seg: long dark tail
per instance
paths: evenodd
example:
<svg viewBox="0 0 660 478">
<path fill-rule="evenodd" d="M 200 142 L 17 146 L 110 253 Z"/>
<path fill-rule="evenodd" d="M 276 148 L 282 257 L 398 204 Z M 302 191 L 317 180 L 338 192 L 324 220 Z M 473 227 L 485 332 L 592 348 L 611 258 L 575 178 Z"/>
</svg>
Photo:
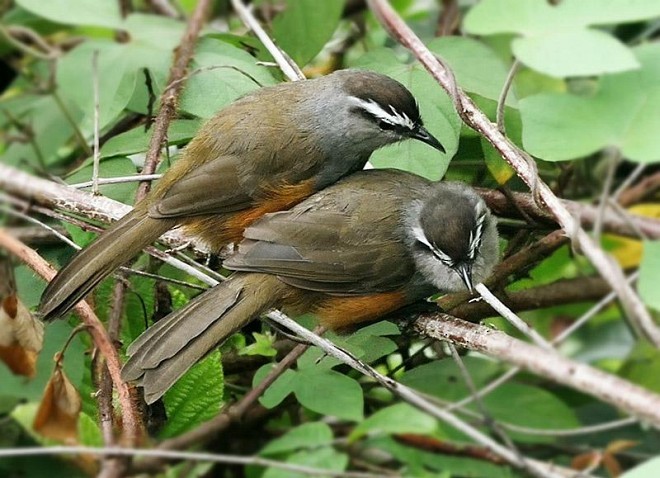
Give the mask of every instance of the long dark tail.
<svg viewBox="0 0 660 478">
<path fill-rule="evenodd" d="M 175 220 L 151 219 L 144 208 L 136 208 L 103 233 L 91 244 L 77 253 L 72 259 L 55 277 L 48 285 L 41 297 L 40 313 L 46 321 L 65 315 L 77 303 L 85 297 L 95 286 L 116 269 L 139 253 L 141 249 L 153 242 L 161 235 L 176 224 Z"/>
<path fill-rule="evenodd" d="M 284 290 L 287 286 L 272 276 L 254 273 L 250 274 L 235 273 L 230 279 L 199 295 L 180 310 L 174 312 L 149 328 L 129 346 L 127 352 L 130 357 L 122 371 L 122 377 L 127 381 L 137 381 L 144 389 L 146 403 L 152 403 L 162 396 L 186 371 L 215 347 L 246 324 L 271 308 L 278 307 Z"/>
</svg>

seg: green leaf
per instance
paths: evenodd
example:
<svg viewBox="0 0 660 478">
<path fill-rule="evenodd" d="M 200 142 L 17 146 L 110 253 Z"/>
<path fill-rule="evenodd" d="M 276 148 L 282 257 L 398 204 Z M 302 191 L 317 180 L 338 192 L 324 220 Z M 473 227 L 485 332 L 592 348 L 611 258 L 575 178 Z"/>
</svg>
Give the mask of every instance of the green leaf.
<svg viewBox="0 0 660 478">
<path fill-rule="evenodd" d="M 295 453 L 289 456 L 286 461 L 287 463 L 300 465 L 340 472 L 346 470 L 349 461 L 347 455 L 336 451 L 330 447 L 326 447 L 310 451 L 306 450 Z M 285 470 L 280 468 L 268 468 L 262 476 L 262 478 L 308 478 L 308 474 L 295 473 L 289 470 Z"/>
<path fill-rule="evenodd" d="M 56 80 L 60 94 L 75 104 L 85 114 L 80 128 L 85 133 L 93 132 L 94 104 L 94 97 L 93 78 L 92 74 L 81 74 L 81 72 L 92 72 L 93 56 L 98 54 L 97 65 L 99 100 L 99 127 L 103 128 L 116 118 L 123 110 L 132 96 L 136 86 L 138 72 L 131 61 L 128 46 L 105 41 L 87 41 L 65 55 L 58 63 Z"/>
<path fill-rule="evenodd" d="M 646 342 L 640 340 L 617 372 L 617 374 L 649 390 L 660 393 L 660 350 Z"/>
<path fill-rule="evenodd" d="M 598 0 L 564 0 L 555 6 L 544 0 L 484 0 L 471 9 L 465 18 L 464 27 L 470 33 L 481 35 L 516 33 L 524 37 L 514 40 L 514 52 L 522 61 L 540 71 L 557 76 L 593 75 L 608 72 L 624 71 L 635 67 L 636 62 L 629 49 L 609 34 L 588 28 L 589 26 L 631 22 L 657 17 L 660 13 L 660 3 L 643 0 L 612 0 L 605 2 Z"/>
<path fill-rule="evenodd" d="M 277 355 L 277 350 L 273 347 L 274 340 L 274 336 L 270 334 L 263 334 L 254 332 L 253 335 L 255 342 L 240 350 L 239 355 L 258 355 L 266 357 L 273 357 Z"/>
<path fill-rule="evenodd" d="M 137 171 L 135 166 L 127 157 L 114 157 L 100 161 L 99 166 L 99 177 L 106 178 L 136 175 Z M 128 204 L 133 203 L 138 182 L 127 182 L 123 183 L 99 185 L 99 190 L 101 194 L 115 200 Z M 67 177 L 67 183 L 72 184 L 87 182 L 92 180 L 93 165 L 90 162 L 71 175 Z"/>
<path fill-rule="evenodd" d="M 312 368 L 307 368 L 297 373 L 294 385 L 294 393 L 301 404 L 311 410 L 324 415 L 329 415 L 348 420 L 358 421 L 363 418 L 363 404 L 364 400 L 362 389 L 357 381 L 343 374 L 330 370 L 319 371 Z"/>
<path fill-rule="evenodd" d="M 104 144 L 100 152 L 102 158 L 117 156 L 125 156 L 146 151 L 152 134 L 151 130 L 145 131 L 143 126 L 139 126 L 114 137 Z M 200 126 L 200 120 L 176 120 L 171 123 L 167 133 L 168 145 L 185 143 L 191 139 L 196 133 Z"/>
<path fill-rule="evenodd" d="M 431 434 L 436 430 L 437 426 L 436 420 L 427 414 L 422 412 L 406 403 L 402 403 L 381 409 L 369 417 L 357 426 L 349 436 L 349 441 L 354 441 L 368 434 L 395 434 L 402 433 Z"/>
<path fill-rule="evenodd" d="M 470 395 L 470 391 L 466 385 L 460 371 L 452 359 L 438 360 L 417 367 L 406 372 L 401 378 L 401 382 L 417 390 L 434 395 L 446 400 L 458 400 Z M 476 386 L 479 387 L 496 374 L 499 368 L 496 364 L 488 360 L 468 356 L 463 358 L 463 362 Z"/>
<path fill-rule="evenodd" d="M 326 445 L 330 445 L 334 438 L 331 428 L 327 424 L 320 422 L 315 422 L 311 423 L 306 423 L 290 430 L 282 436 L 269 442 L 259 453 L 261 455 L 271 455 L 302 449 L 317 448 Z"/>
<path fill-rule="evenodd" d="M 450 36 L 433 39 L 427 46 L 430 50 L 440 55 L 452 68 L 459 86 L 469 92 L 497 101 L 504 85 L 508 74 L 508 69 L 492 49 L 479 41 L 468 37 Z M 511 91 L 507 97 L 507 105 L 516 105 L 516 98 Z"/>
<path fill-rule="evenodd" d="M 164 396 L 165 405 L 169 419 L 161 433 L 161 438 L 172 437 L 191 429 L 217 415 L 222 405 L 224 386 L 224 379 L 219 351 L 214 351 L 195 365 L 182 377 L 176 383 Z"/>
<path fill-rule="evenodd" d="M 26 95 L 24 105 L 19 111 L 12 111 L 11 107 L 7 108 L 19 122 L 21 127 L 17 128 L 13 125 L 3 127 L 8 134 L 24 135 L 20 130 L 26 128 L 32 132 L 32 138 L 28 141 L 22 141 L 12 142 L 2 156 L 2 163 L 16 166 L 26 161 L 34 166 L 42 162 L 47 166 L 54 164 L 70 152 L 68 144 L 72 137 L 74 132 L 72 125 L 68 122 L 62 109 L 52 96 L 46 96 Z M 81 118 L 82 114 L 72 102 L 64 98 L 62 104 L 75 123 Z M 5 116 L 6 101 L 0 102 L 0 115 Z"/>
<path fill-rule="evenodd" d="M 180 108 L 188 113 L 205 118 L 209 118 L 213 116 L 222 108 L 241 96 L 262 86 L 274 85 L 276 82 L 266 67 L 257 65 L 257 60 L 248 53 L 230 44 L 214 38 L 203 38 L 198 45 L 190 69 L 196 72 L 188 80 L 181 99 Z"/>
<path fill-rule="evenodd" d="M 374 50 L 362 56 L 354 66 L 372 70 L 388 75 L 397 80 L 407 87 L 420 102 L 421 115 L 427 128 L 445 147 L 447 154 L 443 155 L 418 141 L 410 140 L 380 149 L 371 155 L 370 162 L 375 166 L 381 168 L 392 167 L 412 172 L 434 180 L 441 178 L 447 169 L 449 160 L 458 149 L 458 139 L 461 127 L 461 122 L 454 109 L 452 102 L 444 91 L 421 66 L 405 64 L 399 61 L 391 50 L 383 48 Z"/>
<path fill-rule="evenodd" d="M 640 275 L 638 283 L 638 290 L 641 297 L 648 306 L 660 311 L 660 294 L 658 294 L 658 284 L 660 284 L 660 241 L 644 241 L 643 246 L 643 254 L 640 266 Z"/>
<path fill-rule="evenodd" d="M 656 162 L 660 160 L 660 156 L 654 134 L 660 129 L 660 44 L 648 44 L 637 47 L 634 51 L 642 66 L 640 70 L 603 76 L 598 92 L 593 97 L 585 97 L 568 94 L 542 94 L 529 97 L 520 101 L 520 110 L 523 122 L 523 143 L 528 152 L 549 161 L 560 161 L 586 156 L 609 146 L 619 148 L 626 158 L 638 162 Z"/>
<path fill-rule="evenodd" d="M 85 413 L 81 413 L 79 417 L 78 423 L 79 443 L 84 446 L 100 447 L 104 446 L 104 441 L 98 423 L 91 417 Z"/>
<path fill-rule="evenodd" d="M 298 374 L 298 372 L 288 369 L 269 386 L 259 399 L 259 401 L 265 408 L 273 408 L 281 403 L 288 395 L 294 391 L 295 384 Z M 275 364 L 264 364 L 255 374 L 253 380 L 253 388 L 257 386 L 271 371 Z"/>
<path fill-rule="evenodd" d="M 286 0 L 286 9 L 275 17 L 272 27 L 273 36 L 278 44 L 297 64 L 304 66 L 317 55 L 331 38 L 339 23 L 344 6 L 346 0 L 325 0 L 321 2 L 317 0 Z"/>
<path fill-rule="evenodd" d="M 27 10 L 32 12 L 37 15 L 58 23 L 73 25 L 89 25 L 113 28 L 120 28 L 122 23 L 119 7 L 119 3 L 114 0 L 16 0 L 16 4 Z"/>
<path fill-rule="evenodd" d="M 514 53 L 518 59 L 528 66 L 536 70 L 558 78 L 570 76 L 585 76 L 624 71 L 638 68 L 639 64 L 628 47 L 610 35 L 598 30 L 585 29 L 563 32 L 556 32 L 551 34 L 529 38 L 519 38 L 513 41 L 512 47 Z"/>
<path fill-rule="evenodd" d="M 496 420 L 526 427 L 542 429 L 570 429 L 580 427 L 581 425 L 575 414 L 574 410 L 556 396 L 538 387 L 513 383 L 508 383 L 499 387 L 483 398 L 483 403 L 487 410 Z M 539 435 L 527 435 L 523 433 L 510 431 L 510 435 L 520 441 L 532 443 L 544 443 L 557 441 L 555 437 Z"/>
<path fill-rule="evenodd" d="M 660 457 L 656 456 L 628 471 L 622 475 L 620 475 L 620 478 L 655 478 L 660 476 Z"/>
</svg>

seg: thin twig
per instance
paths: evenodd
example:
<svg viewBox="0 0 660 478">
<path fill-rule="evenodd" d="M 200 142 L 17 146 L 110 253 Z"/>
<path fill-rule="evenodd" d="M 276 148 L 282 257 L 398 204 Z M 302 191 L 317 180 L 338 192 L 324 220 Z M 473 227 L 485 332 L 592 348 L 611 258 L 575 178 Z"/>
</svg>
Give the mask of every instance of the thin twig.
<svg viewBox="0 0 660 478">
<path fill-rule="evenodd" d="M 97 178 L 96 184 L 100 185 L 113 184 L 117 184 L 134 182 L 147 181 L 151 181 L 160 179 L 163 175 L 161 174 L 152 174 L 150 175 L 136 175 L 119 177 L 103 178 Z M 87 181 L 85 182 L 70 184 L 69 186 L 76 189 L 82 189 L 94 186 L 94 181 Z"/>
<path fill-rule="evenodd" d="M 60 446 L 50 447 L 30 447 L 6 449 L 0 449 L 0 458 L 53 455 L 71 455 L 86 454 L 103 456 L 156 457 L 167 460 L 180 460 L 266 467 L 270 467 L 285 470 L 291 473 L 299 473 L 314 476 L 329 476 L 341 478 L 380 478 L 380 475 L 361 472 L 337 471 L 287 463 L 254 456 L 245 457 L 233 455 L 195 452 L 184 452 L 169 450 L 110 447 Z"/>
<path fill-rule="evenodd" d="M 100 157 L 99 134 L 100 101 L 98 70 L 98 61 L 99 51 L 95 49 L 92 56 L 92 77 L 94 101 L 94 128 L 93 151 L 92 189 L 92 193 L 95 195 L 100 195 L 98 181 L 99 177 Z"/>
<path fill-rule="evenodd" d="M 510 68 L 498 99 L 498 103 L 496 115 L 496 121 L 497 127 L 501 134 L 504 135 L 506 130 L 505 123 L 505 114 L 506 100 L 515 76 L 519 70 L 520 66 L 520 63 L 516 58 Z"/>
<path fill-rule="evenodd" d="M 596 219 L 593 232 L 594 240 L 597 244 L 600 244 L 603 226 L 605 211 L 607 207 L 610 194 L 616 171 L 621 159 L 621 154 L 618 149 L 608 148 L 603 155 L 608 167 L 600 198 Z"/>
<path fill-rule="evenodd" d="M 268 51 L 273 57 L 279 67 L 287 78 L 291 81 L 304 80 L 305 78 L 304 74 L 295 62 L 282 50 L 276 45 L 264 30 L 254 16 L 249 8 L 240 0 L 231 0 L 231 4 L 241 20 L 246 26 L 252 30 Z"/>
<path fill-rule="evenodd" d="M 519 331 L 528 337 L 539 347 L 548 350 L 552 350 L 552 345 L 548 342 L 537 332 L 521 319 L 505 305 L 482 283 L 475 285 L 475 289 L 488 304 Z"/>
</svg>

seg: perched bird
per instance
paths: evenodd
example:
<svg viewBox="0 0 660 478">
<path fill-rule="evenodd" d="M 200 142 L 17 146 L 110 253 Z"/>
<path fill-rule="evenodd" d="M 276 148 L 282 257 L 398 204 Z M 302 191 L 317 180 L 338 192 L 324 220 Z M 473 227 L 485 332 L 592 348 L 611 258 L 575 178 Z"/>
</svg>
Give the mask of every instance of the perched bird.
<svg viewBox="0 0 660 478">
<path fill-rule="evenodd" d="M 318 79 L 282 84 L 261 89 L 247 95 L 221 111 L 203 127 L 183 152 L 181 159 L 172 166 L 157 184 L 153 191 L 128 214 L 103 233 L 97 240 L 75 255 L 47 287 L 41 298 L 40 311 L 43 318 L 50 319 L 64 315 L 103 279 L 168 230 L 182 224 L 188 233 L 199 238 L 215 253 L 229 243 L 240 240 L 244 229 L 265 213 L 287 209 L 346 175 L 363 168 L 372 152 L 383 146 L 410 138 L 419 140 L 443 152 L 444 148 L 424 127 L 415 99 L 403 85 L 386 76 L 362 70 L 342 70 Z"/>
<path fill-rule="evenodd" d="M 144 332 L 128 349 L 129 359 L 122 372 L 125 380 L 137 380 L 144 389 L 147 402 L 154 402 L 189 368 L 217 345 L 247 323 L 274 307 L 290 314 L 313 311 L 327 328 L 342 329 L 375 319 L 438 291 L 446 292 L 472 288 L 473 281 L 480 282 L 489 275 L 498 258 L 498 239 L 496 221 L 481 198 L 467 184 L 451 182 L 431 182 L 419 176 L 396 170 L 369 170 L 356 173 L 321 191 L 289 210 L 268 214 L 248 227 L 236 253 L 223 264 L 236 272 L 226 281 L 203 293 Z"/>
</svg>

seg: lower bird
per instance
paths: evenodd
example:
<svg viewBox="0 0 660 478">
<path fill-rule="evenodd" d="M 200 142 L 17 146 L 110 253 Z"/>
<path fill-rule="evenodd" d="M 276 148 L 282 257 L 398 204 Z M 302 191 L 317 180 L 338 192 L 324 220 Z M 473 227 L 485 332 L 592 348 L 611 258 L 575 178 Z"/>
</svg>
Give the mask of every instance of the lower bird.
<svg viewBox="0 0 660 478">
<path fill-rule="evenodd" d="M 216 346 L 249 322 L 276 307 L 290 314 L 314 312 L 323 325 L 331 329 L 344 329 L 378 318 L 439 291 L 446 292 L 470 289 L 489 275 L 498 259 L 498 237 L 495 219 L 483 201 L 472 188 L 462 183 L 429 181 L 417 175 L 395 170 L 369 170 L 356 173 L 319 192 L 287 211 L 268 214 L 247 228 L 236 253 L 223 264 L 236 272 L 228 280 L 201 294 L 186 305 L 150 327 L 128 349 L 129 359 L 122 372 L 124 379 L 138 382 L 144 389 L 146 402 L 152 403 L 164 394 L 188 369 Z"/>
</svg>

